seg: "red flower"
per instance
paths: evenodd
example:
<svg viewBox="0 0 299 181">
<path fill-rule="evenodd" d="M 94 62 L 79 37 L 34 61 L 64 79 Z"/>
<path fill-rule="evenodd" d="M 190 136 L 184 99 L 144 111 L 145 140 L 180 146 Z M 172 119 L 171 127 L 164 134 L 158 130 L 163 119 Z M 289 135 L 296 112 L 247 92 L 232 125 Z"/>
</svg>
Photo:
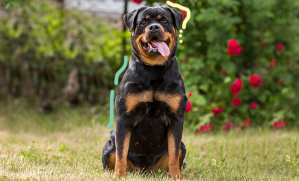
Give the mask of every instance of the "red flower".
<svg viewBox="0 0 299 181">
<path fill-rule="evenodd" d="M 250 126 L 250 122 L 251 122 L 250 118 L 246 118 L 245 122 L 243 124 L 244 127 L 246 127 Z"/>
<path fill-rule="evenodd" d="M 192 97 L 193 95 L 192 91 L 191 93 L 190 91 L 188 94 L 189 97 Z"/>
<path fill-rule="evenodd" d="M 279 122 L 275 122 L 272 126 L 272 128 L 274 128 L 285 127 L 287 123 L 286 121 L 277 121 Z"/>
<path fill-rule="evenodd" d="M 142 0 L 132 0 L 133 2 L 137 4 L 141 4 L 142 2 Z"/>
<path fill-rule="evenodd" d="M 250 108 L 253 110 L 257 108 L 257 103 L 253 102 L 252 104 L 251 102 Z"/>
<path fill-rule="evenodd" d="M 231 55 L 240 55 L 242 51 L 242 47 L 240 46 L 239 45 L 238 41 L 231 39 L 233 40 L 229 40 L 228 45 L 227 52 Z"/>
<path fill-rule="evenodd" d="M 196 132 L 196 134 L 204 132 L 211 131 L 213 129 L 213 125 L 206 125 L 202 126 L 199 128 L 198 129 Z"/>
<path fill-rule="evenodd" d="M 192 105 L 190 101 L 188 99 L 186 109 L 185 108 L 185 113 L 189 113 L 192 109 Z"/>
<path fill-rule="evenodd" d="M 186 63 L 187 61 L 184 57 L 182 60 L 183 63 Z"/>
<path fill-rule="evenodd" d="M 234 106 L 240 106 L 241 105 L 241 101 L 238 97 L 234 97 L 236 98 L 233 98 L 232 103 Z"/>
<path fill-rule="evenodd" d="M 225 69 L 221 69 L 220 72 L 220 73 L 225 74 L 227 71 Z"/>
<path fill-rule="evenodd" d="M 244 123 L 237 127 L 236 128 L 237 131 L 241 131 L 247 127 L 251 126 L 250 125 L 250 120 L 251 122 L 250 118 L 246 118 L 245 122 L 242 122 Z"/>
<path fill-rule="evenodd" d="M 219 107 L 214 109 L 211 111 L 214 115 L 217 115 L 221 113 L 222 111 L 222 107 Z"/>
<path fill-rule="evenodd" d="M 186 17 L 186 15 L 185 11 L 180 10 L 179 12 L 183 14 L 183 21 Z"/>
<path fill-rule="evenodd" d="M 263 87 L 263 80 L 261 76 L 257 74 L 258 75 L 251 75 L 249 78 L 250 83 L 252 87 L 256 88 L 260 87 L 259 88 Z"/>
<path fill-rule="evenodd" d="M 230 48 L 235 48 L 239 47 L 239 44 L 237 40 L 231 39 L 230 41 L 229 39 L 228 46 Z"/>
<path fill-rule="evenodd" d="M 279 43 L 278 45 L 277 43 L 276 49 L 279 51 L 283 49 L 283 44 Z"/>
<path fill-rule="evenodd" d="M 239 77 L 236 81 L 237 82 L 232 83 L 230 86 L 231 91 L 233 95 L 238 95 L 240 93 L 242 86 L 242 81 Z"/>
<path fill-rule="evenodd" d="M 233 126 L 233 122 L 230 121 L 228 122 L 224 125 L 222 129 L 226 131 L 229 131 Z"/>
<path fill-rule="evenodd" d="M 284 81 L 280 80 L 279 79 L 277 83 L 280 85 L 284 84 Z"/>
<path fill-rule="evenodd" d="M 272 59 L 270 65 L 271 67 L 275 67 L 276 65 L 276 59 Z"/>
</svg>

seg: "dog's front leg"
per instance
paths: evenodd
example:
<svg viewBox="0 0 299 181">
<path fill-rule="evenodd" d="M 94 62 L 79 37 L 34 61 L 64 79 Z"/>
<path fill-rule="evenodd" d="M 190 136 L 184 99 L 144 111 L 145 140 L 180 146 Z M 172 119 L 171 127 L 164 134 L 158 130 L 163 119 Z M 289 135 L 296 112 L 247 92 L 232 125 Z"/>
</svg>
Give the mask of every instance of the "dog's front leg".
<svg viewBox="0 0 299 181">
<path fill-rule="evenodd" d="M 115 140 L 116 146 L 116 156 L 115 171 L 114 176 L 115 178 L 126 177 L 127 161 L 127 157 L 129 148 L 131 133 L 131 127 L 129 127 L 126 123 L 125 125 L 125 120 L 121 120 L 124 118 L 120 117 L 116 118 L 116 119 L 118 123 L 116 126 L 116 136 Z"/>
<path fill-rule="evenodd" d="M 169 163 L 168 162 L 169 170 L 169 176 L 172 178 L 178 178 L 183 179 L 183 177 L 181 173 L 180 164 L 180 160 L 182 155 L 180 148 L 182 135 L 183 127 L 183 119 L 185 118 L 181 117 L 183 118 L 176 118 L 171 120 L 174 120 L 171 124 L 168 129 L 168 136 L 167 134 L 168 143 Z"/>
</svg>

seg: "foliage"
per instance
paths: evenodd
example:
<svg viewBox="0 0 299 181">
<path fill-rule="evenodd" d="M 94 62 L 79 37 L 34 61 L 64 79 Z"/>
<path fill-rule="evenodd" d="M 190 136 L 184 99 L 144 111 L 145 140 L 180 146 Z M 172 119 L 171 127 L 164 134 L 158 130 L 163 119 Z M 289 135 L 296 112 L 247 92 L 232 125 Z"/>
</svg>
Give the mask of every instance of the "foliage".
<svg viewBox="0 0 299 181">
<path fill-rule="evenodd" d="M 186 28 L 183 32 L 183 43 L 179 46 L 177 55 L 180 66 L 180 71 L 183 77 L 187 92 L 192 92 L 194 97 L 189 97 L 194 109 L 186 115 L 186 122 L 193 126 L 194 129 L 201 125 L 211 123 L 219 126 L 230 120 L 238 124 L 244 121 L 247 116 L 251 118 L 253 124 L 272 124 L 277 119 L 286 120 L 290 123 L 299 123 L 295 118 L 299 116 L 299 112 L 296 110 L 299 105 L 298 91 L 299 82 L 295 80 L 299 75 L 298 57 L 299 47 L 298 11 L 299 3 L 290 0 L 284 1 L 275 0 L 269 1 L 264 1 L 254 0 L 250 1 L 244 0 L 205 0 L 201 1 L 191 0 L 179 0 L 176 2 L 191 9 L 191 19 L 188 23 Z M 239 107 L 232 106 L 232 100 L 235 96 L 231 94 L 230 85 L 240 77 L 243 83 L 243 87 L 240 94 L 236 96 L 240 98 L 242 103 Z M 234 39 L 238 41 L 243 48 L 242 53 L 235 56 L 228 54 L 227 49 L 229 39 Z M 260 88 L 254 88 L 250 85 L 249 76 L 253 74 L 259 74 L 262 78 L 265 84 Z M 206 114 L 210 114 L 211 110 L 219 106 L 223 107 L 223 112 L 216 116 L 209 118 L 204 122 L 200 121 Z M 258 106 L 255 110 L 250 110 L 250 104 L 255 101 Z M 284 46 L 281 51 L 276 45 L 280 43 Z M 273 67 L 272 59 L 277 59 Z M 279 79 L 284 84 L 278 84 Z"/>
<path fill-rule="evenodd" d="M 10 80 L 6 83 L 10 85 L 10 90 L 14 89 L 21 91 L 19 94 L 24 94 L 25 90 L 22 93 L 21 87 L 22 77 L 17 75 L 22 73 L 22 66 L 27 65 L 29 77 L 33 76 L 34 72 L 38 73 L 37 82 L 34 89 L 41 90 L 47 94 L 51 95 L 50 90 L 56 91 L 54 94 L 58 95 L 62 94 L 56 89 L 65 86 L 67 75 L 71 69 L 78 69 L 82 79 L 82 87 L 87 95 L 96 94 L 94 97 L 102 96 L 104 102 L 106 95 L 99 95 L 100 90 L 113 86 L 113 79 L 115 73 L 122 63 L 121 50 L 121 38 L 128 35 L 121 34 L 119 30 L 104 22 L 99 18 L 91 16 L 83 12 L 78 13 L 77 11 L 69 10 L 60 7 L 56 4 L 45 1 L 30 0 L 25 2 L 19 1 L 22 5 L 17 6 L 2 19 L 0 23 L 0 59 L 3 69 L 10 70 Z"/>
<path fill-rule="evenodd" d="M 14 9 L 14 8 L 19 6 L 21 4 L 25 2 L 25 0 L 0 0 L 0 4 L 1 4 L 7 9 Z"/>
</svg>

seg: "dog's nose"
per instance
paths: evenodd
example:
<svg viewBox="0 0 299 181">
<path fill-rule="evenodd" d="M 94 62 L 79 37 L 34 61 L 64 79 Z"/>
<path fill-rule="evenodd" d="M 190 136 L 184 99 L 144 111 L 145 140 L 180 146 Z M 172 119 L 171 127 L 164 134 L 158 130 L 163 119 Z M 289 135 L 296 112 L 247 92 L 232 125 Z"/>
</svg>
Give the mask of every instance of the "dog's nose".
<svg viewBox="0 0 299 181">
<path fill-rule="evenodd" d="M 160 25 L 154 24 L 153 24 L 149 26 L 149 31 L 154 32 L 158 31 L 160 27 L 158 26 Z"/>
</svg>

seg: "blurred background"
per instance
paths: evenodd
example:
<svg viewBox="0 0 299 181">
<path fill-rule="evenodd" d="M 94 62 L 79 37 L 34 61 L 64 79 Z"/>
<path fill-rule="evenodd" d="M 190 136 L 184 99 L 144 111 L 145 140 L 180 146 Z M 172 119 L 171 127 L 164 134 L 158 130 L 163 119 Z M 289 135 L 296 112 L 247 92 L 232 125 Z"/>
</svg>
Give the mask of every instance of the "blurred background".
<svg viewBox="0 0 299 181">
<path fill-rule="evenodd" d="M 131 56 L 130 34 L 122 20 L 123 15 L 142 6 L 166 6 L 165 1 L 141 0 L 1 0 L 0 9 L 0 112 L 2 116 L 9 116 L 10 119 L 0 119 L 1 127 L 8 127 L 14 130 L 14 125 L 24 125 L 24 129 L 52 129 L 42 125 L 57 124 L 66 120 L 70 121 L 65 126 L 71 128 L 73 124 L 82 125 L 85 118 L 88 125 L 91 120 L 107 126 L 109 120 L 109 90 L 118 90 L 113 81 L 116 71 L 123 65 L 123 56 Z M 249 126 L 256 127 L 263 126 L 274 128 L 289 126 L 298 126 L 299 90 L 299 1 L 287 0 L 172 0 L 191 9 L 191 17 L 182 35 L 183 43 L 179 43 L 177 54 L 180 72 L 185 82 L 186 92 L 189 99 L 185 116 L 185 128 L 196 133 L 212 130 L 228 130 L 234 127 L 240 131 Z M 34 121 L 40 126 L 31 126 Z M 186 12 L 177 9 L 186 16 Z"/>
</svg>

